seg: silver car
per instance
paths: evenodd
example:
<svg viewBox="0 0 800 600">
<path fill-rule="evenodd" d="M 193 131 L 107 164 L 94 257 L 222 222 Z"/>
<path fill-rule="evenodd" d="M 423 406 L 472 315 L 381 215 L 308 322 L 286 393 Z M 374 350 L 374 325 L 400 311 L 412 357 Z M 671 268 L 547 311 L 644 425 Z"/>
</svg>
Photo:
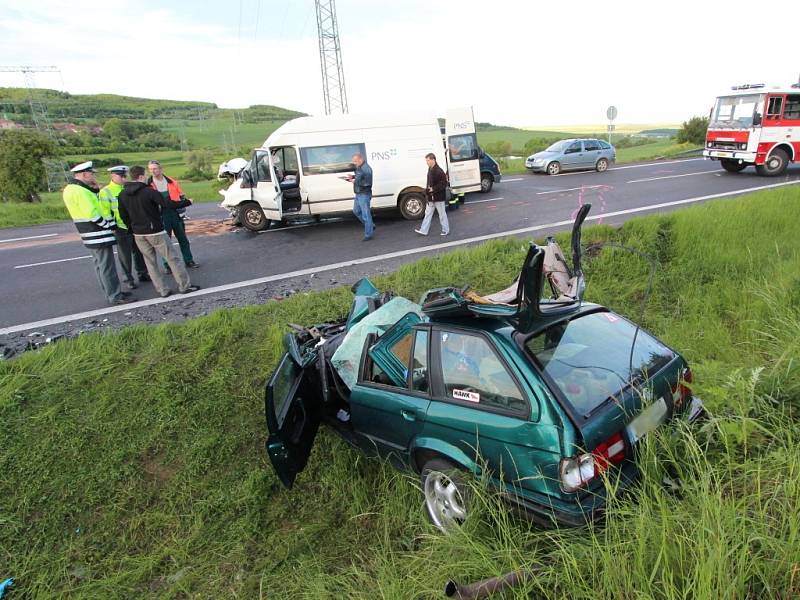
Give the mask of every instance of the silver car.
<svg viewBox="0 0 800 600">
<path fill-rule="evenodd" d="M 550 175 L 556 175 L 566 170 L 594 169 L 600 172 L 606 171 L 616 158 L 615 148 L 606 141 L 595 139 L 569 139 L 556 142 L 545 150 L 529 156 L 525 161 L 525 165 L 528 170 L 535 172 L 544 172 Z"/>
</svg>

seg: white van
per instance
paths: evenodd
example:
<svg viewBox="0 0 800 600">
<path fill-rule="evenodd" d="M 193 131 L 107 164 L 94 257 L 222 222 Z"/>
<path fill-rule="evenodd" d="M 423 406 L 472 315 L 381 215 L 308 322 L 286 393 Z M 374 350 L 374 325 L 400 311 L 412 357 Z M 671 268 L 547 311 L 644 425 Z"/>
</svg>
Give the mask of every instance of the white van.
<svg viewBox="0 0 800 600">
<path fill-rule="evenodd" d="M 434 114 L 382 115 L 343 115 L 298 118 L 288 121 L 272 133 L 260 149 L 256 149 L 248 166 L 229 188 L 220 192 L 224 197 L 221 206 L 229 210 L 235 221 L 254 231 L 265 229 L 271 221 L 286 221 L 353 212 L 353 186 L 345 177 L 354 171 L 352 154 L 361 153 L 373 170 L 372 208 L 397 208 L 406 219 L 419 219 L 424 215 L 427 168 L 424 156 L 432 151 L 440 165 L 448 174 L 454 194 L 481 190 L 478 146 L 472 107 L 448 110 L 445 124 L 447 149 L 443 148 L 439 123 Z"/>
</svg>

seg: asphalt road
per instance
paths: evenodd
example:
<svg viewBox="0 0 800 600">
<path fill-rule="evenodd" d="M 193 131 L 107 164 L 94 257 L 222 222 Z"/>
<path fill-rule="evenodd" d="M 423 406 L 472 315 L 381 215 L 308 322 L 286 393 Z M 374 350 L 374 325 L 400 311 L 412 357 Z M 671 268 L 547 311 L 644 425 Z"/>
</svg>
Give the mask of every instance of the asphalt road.
<svg viewBox="0 0 800 600">
<path fill-rule="evenodd" d="M 405 221 L 395 212 L 376 213 L 377 228 L 374 241 L 362 243 L 363 229 L 353 217 L 325 220 L 320 223 L 289 226 L 255 234 L 228 226 L 224 221 L 228 213 L 214 204 L 200 204 L 189 208 L 189 227 L 193 254 L 201 267 L 190 272 L 193 282 L 205 288 L 198 295 L 209 301 L 214 294 L 313 273 L 354 274 L 353 265 L 395 265 L 414 260 L 426 252 L 441 252 L 462 245 L 509 235 L 540 236 L 551 231 L 567 229 L 578 206 L 585 201 L 594 204 L 589 221 L 616 224 L 641 214 L 673 210 L 690 204 L 770 186 L 800 182 L 800 166 L 795 165 L 781 178 L 759 178 L 751 168 L 734 175 L 721 170 L 719 163 L 697 159 L 617 166 L 604 173 L 589 172 L 569 173 L 556 177 L 529 174 L 508 176 L 488 194 L 470 194 L 461 210 L 450 212 L 451 235 L 440 237 L 436 219 L 427 239 L 413 233 L 418 222 Z M 0 231 L 0 335 L 24 330 L 79 313 L 102 314 L 109 308 L 98 287 L 91 260 L 70 222 Z M 147 304 L 163 304 L 150 284 L 145 284 L 133 293 Z M 171 296 L 167 302 L 180 302 L 192 296 Z M 351 283 L 339 275 L 339 283 Z"/>
</svg>

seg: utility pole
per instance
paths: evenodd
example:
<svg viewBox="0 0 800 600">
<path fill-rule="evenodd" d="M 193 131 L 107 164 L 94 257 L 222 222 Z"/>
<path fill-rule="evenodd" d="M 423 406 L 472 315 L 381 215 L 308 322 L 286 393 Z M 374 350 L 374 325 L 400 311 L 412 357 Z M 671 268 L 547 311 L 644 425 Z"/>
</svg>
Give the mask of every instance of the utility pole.
<svg viewBox="0 0 800 600">
<path fill-rule="evenodd" d="M 348 105 L 345 84 L 337 20 L 334 0 L 315 0 L 317 19 L 321 70 L 322 76 L 325 114 L 339 113 L 344 114 L 348 113 Z"/>
<path fill-rule="evenodd" d="M 36 98 L 34 91 L 36 87 L 34 73 L 41 72 L 60 72 L 60 68 L 53 66 L 38 66 L 22 65 L 20 66 L 0 66 L 0 72 L 18 72 L 23 74 L 27 88 L 32 121 L 38 131 L 53 141 L 54 145 L 58 150 L 59 144 L 58 139 L 53 129 L 48 113 L 46 103 Z M 61 188 L 68 180 L 66 163 L 59 156 L 44 161 L 47 175 L 47 183 L 48 191 L 53 191 Z"/>
</svg>

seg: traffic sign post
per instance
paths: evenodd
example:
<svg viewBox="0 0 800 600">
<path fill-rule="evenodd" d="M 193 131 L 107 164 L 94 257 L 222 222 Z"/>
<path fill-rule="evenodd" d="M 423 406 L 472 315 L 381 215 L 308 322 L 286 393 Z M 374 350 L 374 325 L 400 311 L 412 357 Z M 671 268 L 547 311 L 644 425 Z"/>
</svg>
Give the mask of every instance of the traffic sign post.
<svg viewBox="0 0 800 600">
<path fill-rule="evenodd" d="M 608 134 L 608 141 L 610 145 L 611 143 L 612 132 L 615 130 L 615 126 L 613 122 L 616 118 L 618 114 L 618 111 L 616 107 L 612 105 L 607 108 L 607 117 L 609 121 L 607 132 Z"/>
</svg>

